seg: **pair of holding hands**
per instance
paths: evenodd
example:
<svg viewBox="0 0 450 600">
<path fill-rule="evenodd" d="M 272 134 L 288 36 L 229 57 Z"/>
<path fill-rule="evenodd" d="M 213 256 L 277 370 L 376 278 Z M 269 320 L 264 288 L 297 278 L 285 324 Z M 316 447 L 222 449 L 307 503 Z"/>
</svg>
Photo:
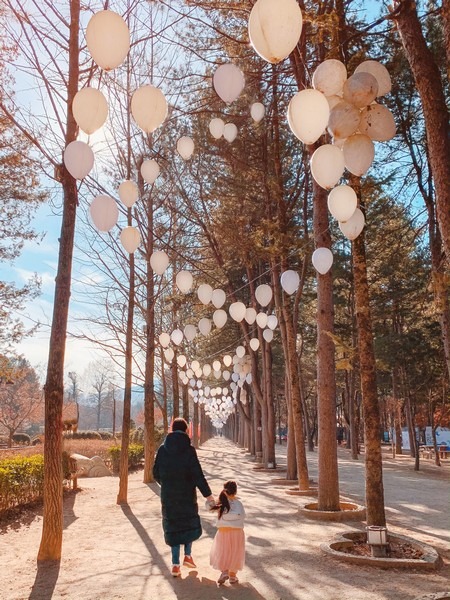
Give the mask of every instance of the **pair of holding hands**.
<svg viewBox="0 0 450 600">
<path fill-rule="evenodd" d="M 216 504 L 216 502 L 213 495 L 211 495 L 206 498 L 206 504 L 207 508 L 213 508 Z"/>
</svg>

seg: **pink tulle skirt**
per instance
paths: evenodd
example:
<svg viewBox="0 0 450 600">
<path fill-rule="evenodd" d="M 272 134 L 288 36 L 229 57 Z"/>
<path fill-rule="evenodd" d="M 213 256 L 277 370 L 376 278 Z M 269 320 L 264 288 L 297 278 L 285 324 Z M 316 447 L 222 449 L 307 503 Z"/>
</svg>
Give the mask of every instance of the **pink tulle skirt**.
<svg viewBox="0 0 450 600">
<path fill-rule="evenodd" d="M 243 529 L 233 528 L 225 527 L 227 528 L 219 528 L 213 541 L 210 553 L 210 565 L 215 569 L 222 571 L 227 571 L 236 572 L 243 569 L 245 562 L 245 537 Z"/>
</svg>

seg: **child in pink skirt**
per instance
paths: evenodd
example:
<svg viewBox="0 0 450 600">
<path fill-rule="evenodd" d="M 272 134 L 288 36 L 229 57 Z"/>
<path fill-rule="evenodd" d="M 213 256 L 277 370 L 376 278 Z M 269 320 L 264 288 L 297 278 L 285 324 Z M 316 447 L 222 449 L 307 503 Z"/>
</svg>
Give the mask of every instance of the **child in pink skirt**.
<svg viewBox="0 0 450 600">
<path fill-rule="evenodd" d="M 245 561 L 245 546 L 244 525 L 245 511 L 241 501 L 236 498 L 237 488 L 236 482 L 232 481 L 227 481 L 224 485 L 224 489 L 220 492 L 218 503 L 210 509 L 218 511 L 218 517 L 216 523 L 218 530 L 214 539 L 210 553 L 210 564 L 213 568 L 222 571 L 217 583 L 222 584 L 229 580 L 230 583 L 238 583 L 237 572 L 243 568 Z"/>
</svg>

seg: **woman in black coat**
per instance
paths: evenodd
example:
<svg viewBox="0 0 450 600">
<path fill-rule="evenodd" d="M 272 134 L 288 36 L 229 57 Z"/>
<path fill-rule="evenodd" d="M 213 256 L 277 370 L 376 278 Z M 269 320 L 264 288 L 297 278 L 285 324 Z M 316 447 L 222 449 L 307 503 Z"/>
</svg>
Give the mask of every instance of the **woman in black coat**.
<svg viewBox="0 0 450 600">
<path fill-rule="evenodd" d="M 191 555 L 192 543 L 201 536 L 202 530 L 198 510 L 196 491 L 197 487 L 212 506 L 215 502 L 200 465 L 195 449 L 191 444 L 187 431 L 188 426 L 185 420 L 180 417 L 173 421 L 172 432 L 168 434 L 163 444 L 158 448 L 153 470 L 154 479 L 161 485 L 162 522 L 166 544 L 172 547 L 172 575 L 176 577 L 180 576 L 180 545 L 184 544 L 185 554 L 183 565 L 192 568 L 196 567 Z"/>
</svg>

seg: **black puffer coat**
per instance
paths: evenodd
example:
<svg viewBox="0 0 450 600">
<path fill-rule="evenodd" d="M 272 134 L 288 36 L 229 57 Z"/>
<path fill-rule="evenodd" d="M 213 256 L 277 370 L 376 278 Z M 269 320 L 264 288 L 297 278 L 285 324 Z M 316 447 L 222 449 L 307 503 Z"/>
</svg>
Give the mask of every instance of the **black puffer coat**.
<svg viewBox="0 0 450 600">
<path fill-rule="evenodd" d="M 198 510 L 196 488 L 197 486 L 204 497 L 211 495 L 211 490 L 205 478 L 198 460 L 195 448 L 191 445 L 189 436 L 180 430 L 168 434 L 163 444 L 158 449 L 153 470 L 154 479 L 161 485 L 162 518 L 165 541 L 170 547 L 191 542 L 201 537 L 202 531 Z"/>
</svg>

